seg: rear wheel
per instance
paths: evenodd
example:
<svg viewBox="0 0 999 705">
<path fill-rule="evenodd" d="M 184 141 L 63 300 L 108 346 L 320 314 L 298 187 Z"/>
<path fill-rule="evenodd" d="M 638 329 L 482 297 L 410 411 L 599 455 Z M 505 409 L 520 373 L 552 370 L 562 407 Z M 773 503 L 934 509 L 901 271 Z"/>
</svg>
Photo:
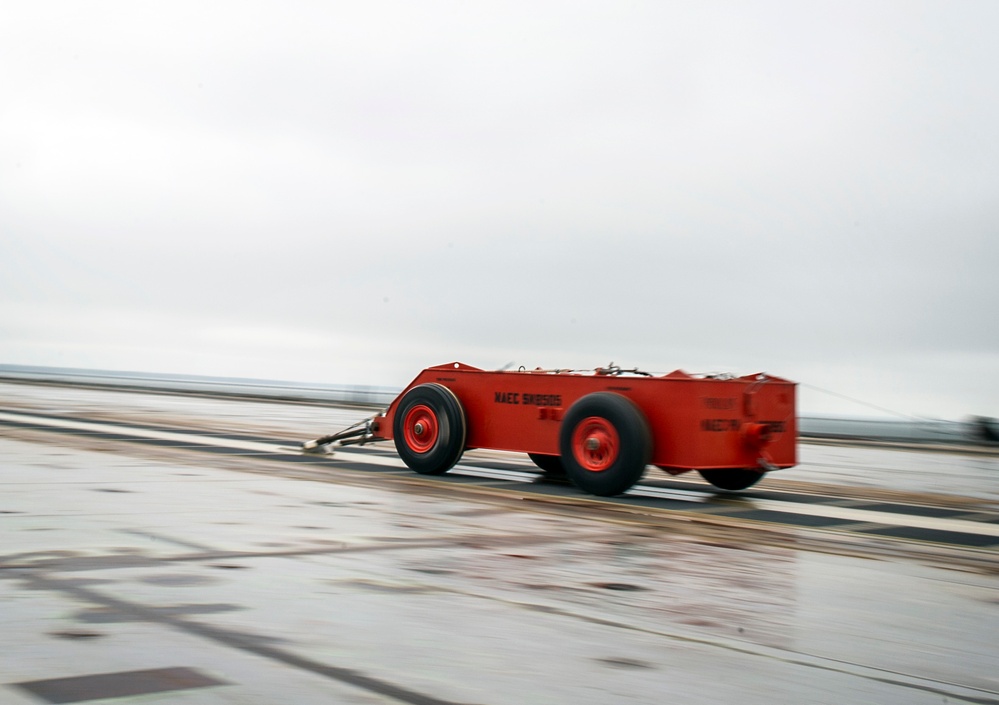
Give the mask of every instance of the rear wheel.
<svg viewBox="0 0 999 705">
<path fill-rule="evenodd" d="M 560 431 L 560 443 L 561 459 L 570 480 L 582 490 L 600 496 L 613 496 L 625 492 L 640 479 L 651 456 L 652 448 L 651 433 L 644 415 L 629 399 L 614 393 L 600 392 L 585 396 L 572 405 L 564 417 Z"/>
<path fill-rule="evenodd" d="M 528 453 L 529 457 L 538 468 L 542 470 L 545 477 L 554 478 L 566 478 L 566 471 L 560 457 L 555 455 Z"/>
<path fill-rule="evenodd" d="M 405 463 L 416 472 L 429 475 L 443 474 L 453 467 L 463 453 L 466 436 L 466 418 L 460 402 L 451 390 L 439 384 L 424 384 L 409 390 L 403 396 L 393 418 L 393 435 L 397 451 Z"/>
<path fill-rule="evenodd" d="M 734 491 L 743 490 L 757 483 L 762 478 L 763 473 L 749 469 L 735 468 L 717 469 L 699 471 L 703 479 L 719 489 Z"/>
</svg>

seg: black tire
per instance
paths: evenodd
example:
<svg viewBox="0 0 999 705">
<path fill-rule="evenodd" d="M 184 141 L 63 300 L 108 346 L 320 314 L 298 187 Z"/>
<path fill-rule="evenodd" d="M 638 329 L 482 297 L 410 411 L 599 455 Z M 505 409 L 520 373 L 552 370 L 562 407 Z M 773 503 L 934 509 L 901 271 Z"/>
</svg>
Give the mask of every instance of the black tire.
<svg viewBox="0 0 999 705">
<path fill-rule="evenodd" d="M 555 455 L 528 453 L 528 457 L 532 460 L 537 467 L 541 469 L 545 477 L 554 478 L 566 478 L 566 471 L 560 457 Z"/>
<path fill-rule="evenodd" d="M 628 490 L 641 478 L 652 454 L 652 437 L 647 421 L 636 405 L 624 396 L 607 392 L 599 392 L 585 396 L 573 404 L 564 417 L 560 431 L 560 449 L 562 463 L 570 480 L 583 491 L 600 496 L 615 496 Z"/>
<path fill-rule="evenodd" d="M 464 410 L 456 395 L 450 389 L 438 384 L 424 384 L 408 390 L 400 400 L 393 419 L 393 435 L 397 452 L 406 464 L 417 473 L 429 475 L 440 475 L 451 469 L 460 458 L 464 450 L 467 428 Z"/>
<path fill-rule="evenodd" d="M 700 474 L 707 482 L 720 489 L 731 491 L 743 490 L 755 484 L 762 478 L 764 473 L 750 469 L 736 468 L 701 470 Z"/>
</svg>

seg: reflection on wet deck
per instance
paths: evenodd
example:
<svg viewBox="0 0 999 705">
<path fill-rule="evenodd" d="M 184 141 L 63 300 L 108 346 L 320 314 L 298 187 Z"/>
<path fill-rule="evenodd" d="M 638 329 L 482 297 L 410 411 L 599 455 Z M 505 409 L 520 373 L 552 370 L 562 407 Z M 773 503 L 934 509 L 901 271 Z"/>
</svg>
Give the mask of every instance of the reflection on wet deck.
<svg viewBox="0 0 999 705">
<path fill-rule="evenodd" d="M 372 487 L 251 475 L 216 467 L 213 456 L 151 459 L 135 456 L 112 442 L 90 452 L 0 438 L 2 459 L 0 588 L 5 606 L 5 669 L 0 702 L 35 703 L 25 686 L 74 678 L 111 694 L 114 674 L 184 671 L 207 685 L 183 690 L 184 702 L 287 702 L 291 692 L 295 702 L 505 703 L 510 702 L 822 702 L 936 703 L 943 697 L 983 703 L 997 698 L 995 633 L 999 633 L 999 582 L 995 575 L 891 560 L 875 560 L 809 553 L 793 546 L 757 545 L 746 531 L 718 531 L 712 541 L 667 529 L 547 513 L 531 506 L 503 507 L 395 485 Z M 160 701 L 153 688 L 142 697 Z"/>
</svg>

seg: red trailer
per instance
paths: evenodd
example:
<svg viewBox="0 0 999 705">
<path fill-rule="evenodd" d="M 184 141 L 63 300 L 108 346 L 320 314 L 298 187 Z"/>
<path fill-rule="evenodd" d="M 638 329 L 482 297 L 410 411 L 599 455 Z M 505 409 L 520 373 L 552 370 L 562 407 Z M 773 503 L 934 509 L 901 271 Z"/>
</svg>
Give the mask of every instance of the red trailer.
<svg viewBox="0 0 999 705">
<path fill-rule="evenodd" d="M 625 492 L 640 479 L 649 464 L 674 474 L 697 470 L 708 482 L 725 490 L 738 490 L 751 486 L 767 472 L 796 465 L 796 384 L 764 373 L 738 377 L 726 375 L 691 375 L 678 370 L 660 377 L 612 366 L 589 371 L 549 370 L 487 371 L 456 362 L 424 369 L 382 413 L 344 431 L 305 443 L 307 450 L 336 442 L 345 445 L 392 439 L 402 460 L 417 473 L 433 475 L 445 473 L 457 463 L 465 450 L 478 448 L 524 452 L 548 475 L 566 475 L 580 490 L 607 497 Z"/>
</svg>

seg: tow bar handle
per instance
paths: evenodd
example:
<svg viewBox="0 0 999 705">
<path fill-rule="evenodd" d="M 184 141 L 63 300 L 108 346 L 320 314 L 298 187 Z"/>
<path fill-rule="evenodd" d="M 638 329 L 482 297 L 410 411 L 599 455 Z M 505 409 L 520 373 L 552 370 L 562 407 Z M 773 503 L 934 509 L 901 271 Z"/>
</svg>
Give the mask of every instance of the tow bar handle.
<svg viewBox="0 0 999 705">
<path fill-rule="evenodd" d="M 340 445 L 361 445 L 374 439 L 372 428 L 373 418 L 369 418 L 344 430 L 302 443 L 302 450 L 308 452 L 320 451 L 321 447 L 336 443 Z"/>
</svg>

